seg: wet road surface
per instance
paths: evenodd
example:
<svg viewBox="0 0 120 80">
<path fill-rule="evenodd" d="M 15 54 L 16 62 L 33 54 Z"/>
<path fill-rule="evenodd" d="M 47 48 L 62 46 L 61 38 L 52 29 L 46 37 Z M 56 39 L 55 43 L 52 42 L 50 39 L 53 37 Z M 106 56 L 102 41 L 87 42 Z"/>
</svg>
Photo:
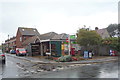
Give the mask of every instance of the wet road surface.
<svg viewBox="0 0 120 80">
<path fill-rule="evenodd" d="M 15 58 L 10 56 L 6 56 L 6 64 L 5 64 L 0 65 L 2 66 L 2 77 L 5 78 L 20 78 L 22 76 L 24 76 L 22 75 L 26 72 L 22 69 L 25 69 L 23 68 L 25 64 L 27 66 L 33 65 L 32 64 L 32 63 L 27 61 Z"/>
<path fill-rule="evenodd" d="M 60 71 L 49 72 L 45 74 L 46 73 L 42 73 L 38 75 L 37 74 L 32 76 L 34 77 L 34 78 L 39 76 L 39 78 L 118 78 L 118 62 L 111 62 L 113 63 L 109 63 L 97 64 L 91 64 L 93 65 L 90 64 L 77 67 L 66 69 L 64 69 Z"/>
<path fill-rule="evenodd" d="M 43 65 L 29 62 L 29 61 L 24 60 L 12 57 L 13 56 L 7 56 L 6 59 L 6 64 L 4 65 L 0 65 L 0 71 L 2 75 L 2 77 L 0 74 L 0 79 L 1 77 L 6 78 L 118 78 L 118 62 L 116 61 L 107 62 L 103 63 L 89 64 L 83 64 L 67 65 L 60 65 L 56 67 L 56 66 L 55 64 L 53 68 L 53 64 L 49 65 Z M 52 66 L 52 70 L 50 70 L 49 69 L 49 67 L 51 68 Z M 48 71 L 46 68 L 45 70 L 45 66 L 47 69 L 48 67 Z"/>
</svg>

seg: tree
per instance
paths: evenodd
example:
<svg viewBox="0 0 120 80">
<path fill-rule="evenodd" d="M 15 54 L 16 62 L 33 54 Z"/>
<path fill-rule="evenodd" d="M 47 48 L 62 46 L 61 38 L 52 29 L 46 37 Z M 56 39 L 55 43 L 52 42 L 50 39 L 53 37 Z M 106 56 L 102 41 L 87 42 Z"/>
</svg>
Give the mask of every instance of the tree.
<svg viewBox="0 0 120 80">
<path fill-rule="evenodd" d="M 120 52 L 120 45 L 119 38 L 113 37 L 109 38 L 107 38 L 102 40 L 102 43 L 103 45 L 107 45 L 116 50 Z"/>
<path fill-rule="evenodd" d="M 100 35 L 96 33 L 98 32 L 94 31 L 90 31 L 85 29 L 79 29 L 77 32 L 77 43 L 81 45 L 82 46 L 96 45 L 100 43 L 101 39 Z"/>
<path fill-rule="evenodd" d="M 118 29 L 118 24 L 110 24 L 107 28 L 108 33 L 109 31 L 110 36 L 113 36 L 117 33 L 113 32 Z"/>
</svg>

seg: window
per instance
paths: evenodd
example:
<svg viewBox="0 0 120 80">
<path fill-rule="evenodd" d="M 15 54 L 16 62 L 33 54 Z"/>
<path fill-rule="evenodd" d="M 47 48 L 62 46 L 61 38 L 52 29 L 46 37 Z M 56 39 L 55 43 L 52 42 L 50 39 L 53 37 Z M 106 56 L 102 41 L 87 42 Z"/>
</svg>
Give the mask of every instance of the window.
<svg viewBox="0 0 120 80">
<path fill-rule="evenodd" d="M 56 45 L 55 44 L 51 44 L 51 49 L 54 50 L 56 49 Z"/>
<path fill-rule="evenodd" d="M 26 37 L 24 37 L 24 40 L 26 40 Z"/>
<path fill-rule="evenodd" d="M 20 41 L 22 41 L 22 37 L 20 37 Z"/>
<path fill-rule="evenodd" d="M 24 31 L 24 29 L 21 30 Z"/>
</svg>

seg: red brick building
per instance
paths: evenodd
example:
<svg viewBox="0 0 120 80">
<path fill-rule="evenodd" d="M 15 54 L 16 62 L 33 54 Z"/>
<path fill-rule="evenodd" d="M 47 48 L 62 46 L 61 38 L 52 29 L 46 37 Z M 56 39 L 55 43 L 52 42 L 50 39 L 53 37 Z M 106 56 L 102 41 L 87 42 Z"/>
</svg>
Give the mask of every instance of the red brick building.
<svg viewBox="0 0 120 80">
<path fill-rule="evenodd" d="M 3 50 L 5 52 L 9 52 L 11 48 L 12 49 L 15 49 L 16 47 L 16 37 L 12 37 L 9 39 L 5 40 L 5 42 L 6 43 L 2 44 Z"/>
<path fill-rule="evenodd" d="M 19 27 L 17 31 L 16 38 L 16 47 L 18 48 L 19 47 L 23 47 L 22 43 L 29 38 L 35 36 L 39 36 L 40 35 L 36 28 L 29 28 Z"/>
</svg>

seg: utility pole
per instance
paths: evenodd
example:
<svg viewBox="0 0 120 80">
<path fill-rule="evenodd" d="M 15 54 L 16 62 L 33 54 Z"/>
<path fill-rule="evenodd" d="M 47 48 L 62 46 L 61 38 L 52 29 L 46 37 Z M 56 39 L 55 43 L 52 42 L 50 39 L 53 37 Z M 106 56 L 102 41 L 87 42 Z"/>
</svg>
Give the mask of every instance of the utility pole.
<svg viewBox="0 0 120 80">
<path fill-rule="evenodd" d="M 2 52 L 3 50 L 3 42 L 2 44 Z"/>
<path fill-rule="evenodd" d="M 72 55 L 70 53 L 71 49 L 69 48 L 71 48 L 70 44 L 71 46 L 70 41 L 70 35 L 68 35 L 68 43 L 69 51 L 69 55 Z"/>
<path fill-rule="evenodd" d="M 8 36 L 8 54 L 9 52 L 9 34 Z"/>
<path fill-rule="evenodd" d="M 3 47 L 4 44 L 2 40 L 2 51 L 5 52 L 3 51 L 4 49 L 3 50 L 4 46 Z"/>
</svg>

